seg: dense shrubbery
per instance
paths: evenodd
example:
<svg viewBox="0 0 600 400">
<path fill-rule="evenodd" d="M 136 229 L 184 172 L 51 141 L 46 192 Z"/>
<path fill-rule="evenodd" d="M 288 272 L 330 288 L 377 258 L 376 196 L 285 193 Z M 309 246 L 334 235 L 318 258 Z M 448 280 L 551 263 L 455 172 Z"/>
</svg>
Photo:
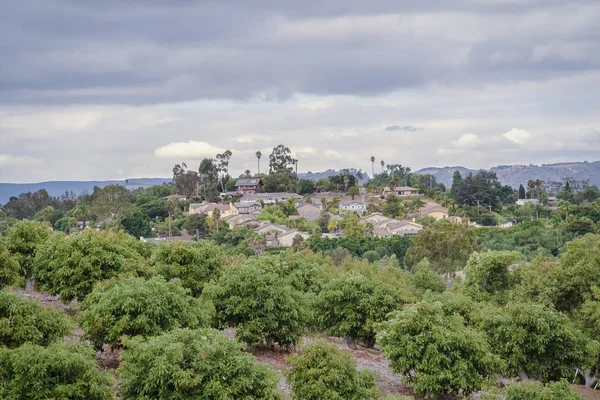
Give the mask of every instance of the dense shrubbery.
<svg viewBox="0 0 600 400">
<path fill-rule="evenodd" d="M 17 257 L 11 253 L 0 239 L 0 289 L 4 288 L 5 286 L 9 286 L 22 284 L 21 269 L 20 264 Z"/>
<path fill-rule="evenodd" d="M 506 396 L 506 400 L 585 400 L 565 381 L 560 381 L 545 385 L 539 382 L 521 382 L 509 385 L 505 392 Z"/>
<path fill-rule="evenodd" d="M 405 255 L 412 243 L 411 238 L 407 237 L 394 236 L 390 238 L 369 237 L 355 238 L 346 238 L 348 237 L 338 238 L 312 237 L 306 242 L 313 251 L 320 251 L 324 253 L 330 253 L 339 248 L 346 249 L 352 256 L 361 257 L 368 251 L 375 251 L 382 248 L 385 249 L 388 255 L 395 254 L 400 263 L 402 263 Z"/>
<path fill-rule="evenodd" d="M 504 296 L 514 283 L 509 270 L 509 266 L 516 260 L 520 258 L 520 254 L 515 252 L 487 252 L 481 253 L 475 252 L 471 256 L 465 268 L 466 278 L 464 284 L 465 293 L 477 300 L 488 300 L 495 299 L 502 302 Z"/>
<path fill-rule="evenodd" d="M 59 294 L 63 301 L 68 301 L 76 297 L 81 301 L 90 293 L 97 282 L 115 277 L 122 274 L 149 274 L 150 270 L 146 265 L 139 242 L 127 234 L 88 230 L 79 235 L 68 237 L 58 234 L 53 235 L 37 252 L 35 263 L 35 276 L 39 281 L 40 286 L 54 294 Z"/>
<path fill-rule="evenodd" d="M 293 391 L 293 399 L 302 400 L 325 399 L 332 400 L 365 400 L 378 398 L 378 390 L 371 374 L 367 371 L 357 371 L 355 362 L 352 357 L 340 351 L 334 346 L 321 341 L 317 341 L 303 347 L 300 353 L 290 356 L 287 361 L 291 368 L 287 373 L 287 379 Z"/>
<path fill-rule="evenodd" d="M 58 343 L 43 347 L 31 344 L 27 344 L 15 349 L 0 349 L 0 398 L 7 400 L 41 400 L 54 399 L 77 400 L 109 400 L 113 398 L 110 391 L 112 381 L 108 374 L 101 373 L 94 359 L 94 350 L 88 345 L 81 343 Z"/>
<path fill-rule="evenodd" d="M 45 346 L 53 342 L 61 340 L 71 332 L 71 325 L 62 311 L 43 307 L 33 300 L 26 300 L 22 299 L 17 295 L 2 289 L 0 292 L 0 346 L 5 346 L 11 348 L 17 347 L 25 343 L 30 343 Z"/>
<path fill-rule="evenodd" d="M 81 311 L 78 316 L 78 320 L 85 333 L 84 338 L 90 340 L 98 348 L 107 343 L 114 347 L 120 345 L 122 335 L 133 336 L 139 335 L 146 336 L 154 336 L 169 330 L 182 327 L 196 328 L 208 326 L 213 316 L 214 311 L 211 304 L 204 304 L 198 300 L 188 295 L 187 291 L 176 282 L 165 282 L 163 277 L 155 277 L 148 280 L 141 278 L 128 278 L 116 281 L 110 281 L 99 283 L 81 305 Z"/>
<path fill-rule="evenodd" d="M 216 331 L 207 329 L 193 330 L 182 329 L 144 340 L 138 338 L 127 341 L 125 349 L 122 354 L 119 374 L 124 400 L 150 399 L 157 400 L 200 399 L 281 399 L 276 384 L 278 378 L 265 366 L 257 365 L 253 356 L 242 352 L 243 346 Z"/>
<path fill-rule="evenodd" d="M 51 234 L 50 227 L 47 223 L 23 220 L 11 227 L 6 239 L 6 243 L 9 251 L 17 257 L 22 271 L 22 275 L 29 279 L 32 276 L 34 267 L 34 260 L 39 249 Z"/>
</svg>

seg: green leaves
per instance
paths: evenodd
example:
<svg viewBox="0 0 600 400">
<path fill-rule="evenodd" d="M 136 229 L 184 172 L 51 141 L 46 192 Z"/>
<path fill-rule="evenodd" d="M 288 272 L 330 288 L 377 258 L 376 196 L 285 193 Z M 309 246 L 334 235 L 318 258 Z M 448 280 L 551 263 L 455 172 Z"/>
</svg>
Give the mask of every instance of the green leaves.
<svg viewBox="0 0 600 400">
<path fill-rule="evenodd" d="M 217 331 L 208 329 L 193 330 L 181 329 L 144 340 L 136 339 L 127 341 L 121 359 L 119 373 L 124 400 L 237 399 L 280 399 L 281 395 L 277 389 L 277 377 L 265 366 L 257 365 L 253 356 L 242 352 L 242 345 L 235 341 L 229 339 Z"/>
<path fill-rule="evenodd" d="M 0 290 L 6 286 L 16 285 L 21 284 L 23 280 L 21 274 L 21 268 L 17 256 L 11 254 L 7 248 L 1 240 L 0 243 Z"/>
<path fill-rule="evenodd" d="M 101 373 L 94 359 L 94 350 L 89 346 L 83 343 L 55 343 L 45 348 L 37 345 L 27 344 L 12 350 L 0 348 L 0 398 L 7 400 L 44 400 L 52 398 L 70 400 L 109 400 L 113 398 L 110 392 L 112 381 L 108 374 Z"/>
<path fill-rule="evenodd" d="M 286 375 L 288 382 L 292 388 L 294 400 L 303 400 L 321 399 L 328 400 L 362 400 L 378 398 L 378 390 L 371 374 L 366 371 L 357 372 L 356 363 L 351 356 L 340 351 L 334 346 L 322 341 L 317 341 L 303 347 L 300 353 L 288 357 L 287 361 L 291 368 Z"/>
<path fill-rule="evenodd" d="M 473 253 L 470 258 L 465 269 L 466 277 L 464 285 L 465 293 L 479 300 L 489 300 L 494 299 L 500 302 L 506 299 L 506 291 L 512 287 L 513 280 L 509 271 L 509 266 L 516 260 L 522 257 L 518 252 L 498 252 L 493 252 Z"/>
<path fill-rule="evenodd" d="M 26 300 L 22 299 L 17 295 L 4 290 L 0 292 L 0 346 L 5 346 L 9 348 L 15 348 L 25 343 L 29 343 L 46 346 L 51 343 L 61 340 L 70 333 L 72 327 L 70 322 L 63 312 L 59 310 L 43 307 L 33 300 Z"/>
<path fill-rule="evenodd" d="M 512 384 L 508 386 L 505 392 L 506 396 L 506 400 L 584 400 L 584 398 L 575 392 L 575 391 L 565 380 L 544 385 L 542 382 L 521 382 Z"/>
<path fill-rule="evenodd" d="M 105 342 L 114 347 L 120 345 L 122 335 L 133 336 L 139 335 L 146 336 L 157 335 L 166 331 L 181 327 L 187 327 L 194 328 L 209 325 L 214 312 L 210 304 L 206 304 L 188 295 L 187 291 L 175 282 L 167 282 L 161 277 L 157 277 L 147 280 L 140 278 L 131 278 L 100 283 L 82 304 L 78 319 L 85 333 L 84 338 L 92 341 L 100 349 Z"/>
</svg>

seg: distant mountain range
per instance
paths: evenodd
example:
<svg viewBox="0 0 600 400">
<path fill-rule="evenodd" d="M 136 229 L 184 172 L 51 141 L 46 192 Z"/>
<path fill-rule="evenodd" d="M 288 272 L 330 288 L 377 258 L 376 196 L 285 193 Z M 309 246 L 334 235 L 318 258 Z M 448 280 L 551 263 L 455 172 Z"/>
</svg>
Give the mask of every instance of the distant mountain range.
<svg viewBox="0 0 600 400">
<path fill-rule="evenodd" d="M 96 181 L 54 181 L 35 183 L 16 184 L 14 183 L 0 183 L 0 206 L 8 202 L 10 197 L 17 196 L 22 193 L 33 192 L 44 188 L 51 196 L 56 197 L 60 196 L 66 192 L 73 192 L 77 195 L 92 192 L 95 185 L 101 188 L 113 184 L 122 185 L 129 189 L 143 188 L 161 184 L 167 182 L 171 182 L 172 178 L 134 178 L 136 179 L 120 180 Z"/>
<path fill-rule="evenodd" d="M 526 184 L 528 180 L 540 179 L 547 182 L 552 181 L 560 181 L 564 178 L 571 177 L 577 180 L 582 180 L 589 179 L 591 184 L 600 185 L 600 161 L 590 162 L 585 161 L 583 162 L 571 162 L 551 164 L 535 165 L 504 165 L 491 168 L 489 171 L 496 173 L 500 182 L 505 185 L 509 185 L 516 189 L 522 184 Z M 435 167 L 425 168 L 415 172 L 421 174 L 431 174 L 436 177 L 436 181 L 444 183 L 447 187 L 451 186 L 454 172 L 458 170 L 464 178 L 470 173 L 476 173 L 479 171 L 459 166 L 441 168 Z"/>
</svg>

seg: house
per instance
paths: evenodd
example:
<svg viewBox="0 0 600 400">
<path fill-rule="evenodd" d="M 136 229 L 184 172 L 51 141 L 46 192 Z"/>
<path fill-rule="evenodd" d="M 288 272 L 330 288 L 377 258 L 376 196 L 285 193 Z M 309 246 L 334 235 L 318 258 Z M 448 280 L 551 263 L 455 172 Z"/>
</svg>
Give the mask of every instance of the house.
<svg viewBox="0 0 600 400">
<path fill-rule="evenodd" d="M 307 233 L 298 231 L 297 230 L 293 230 L 286 233 L 282 234 L 277 237 L 278 245 L 288 247 L 292 246 L 294 238 L 298 236 L 302 237 L 302 239 L 306 240 L 311 237 Z"/>
<path fill-rule="evenodd" d="M 260 193 L 262 184 L 262 180 L 259 178 L 250 178 L 248 179 L 238 179 L 235 184 L 236 192 L 242 195 Z"/>
<path fill-rule="evenodd" d="M 376 225 L 386 221 L 390 221 L 393 219 L 386 217 L 380 213 L 373 213 L 368 215 L 361 218 L 360 223 L 371 223 L 374 225 Z"/>
<path fill-rule="evenodd" d="M 367 206 L 365 202 L 359 201 L 344 201 L 340 203 L 339 208 L 339 214 L 343 214 L 350 211 L 351 212 L 355 212 L 361 215 L 367 211 Z"/>
<path fill-rule="evenodd" d="M 232 204 L 205 203 L 191 203 L 189 209 L 189 214 L 201 214 L 212 215 L 212 214 L 216 208 L 220 211 L 220 217 L 223 218 L 230 216 L 239 214 L 238 209 Z"/>
<path fill-rule="evenodd" d="M 186 196 L 181 195 L 177 194 L 173 194 L 166 196 L 161 199 L 168 200 L 185 200 L 187 199 Z"/>
<path fill-rule="evenodd" d="M 449 216 L 446 220 L 451 223 L 463 223 L 467 222 L 467 220 L 459 216 Z"/>
<path fill-rule="evenodd" d="M 287 199 L 292 198 L 299 200 L 303 198 L 299 195 L 294 193 L 279 192 L 275 193 L 253 193 L 245 194 L 240 200 L 241 203 L 252 202 L 261 202 L 261 201 L 265 204 L 274 204 L 280 202 L 285 202 Z"/>
<path fill-rule="evenodd" d="M 527 204 L 538 205 L 540 204 L 540 201 L 537 199 L 520 199 L 516 201 L 516 204 L 520 206 L 523 206 Z"/>
<path fill-rule="evenodd" d="M 261 234 L 268 234 L 272 232 L 277 232 L 278 234 L 282 234 L 286 233 L 290 231 L 286 226 L 269 223 L 267 223 L 260 226 L 256 229 L 255 230 L 256 233 Z"/>
<path fill-rule="evenodd" d="M 238 209 L 238 213 L 241 214 L 251 214 L 255 212 L 259 212 L 262 210 L 262 206 L 260 203 L 254 202 L 237 202 L 239 203 L 234 203 L 234 206 Z"/>
<path fill-rule="evenodd" d="M 513 221 L 508 221 L 508 222 L 498 225 L 499 228 L 509 228 L 515 226 L 515 222 Z"/>
<path fill-rule="evenodd" d="M 422 217 L 431 217 L 435 219 L 436 220 L 444 220 L 448 218 L 448 208 L 436 205 L 436 206 L 431 207 L 427 208 L 422 208 L 419 212 L 419 216 Z"/>
<path fill-rule="evenodd" d="M 395 187 L 391 188 L 389 187 L 385 187 L 383 191 L 383 196 L 386 197 L 392 194 L 395 194 L 399 196 L 413 196 L 418 195 L 420 194 L 420 190 L 415 188 L 405 186 L 401 186 L 399 187 Z"/>
<path fill-rule="evenodd" d="M 321 214 L 321 207 L 311 204 L 303 203 L 296 206 L 296 208 L 299 215 L 309 221 L 315 221 L 319 219 Z"/>
<path fill-rule="evenodd" d="M 236 227 L 246 225 L 252 227 L 254 225 L 258 226 L 258 221 L 256 221 L 255 217 L 249 214 L 239 214 L 237 215 L 233 215 L 223 218 L 223 219 L 229 226 L 232 229 Z"/>
<path fill-rule="evenodd" d="M 384 221 L 374 226 L 373 232 L 373 236 L 383 237 L 400 236 L 413 236 L 419 233 L 423 228 L 423 226 L 412 221 L 405 220 L 401 221 L 393 219 L 389 219 L 386 221 Z"/>
</svg>

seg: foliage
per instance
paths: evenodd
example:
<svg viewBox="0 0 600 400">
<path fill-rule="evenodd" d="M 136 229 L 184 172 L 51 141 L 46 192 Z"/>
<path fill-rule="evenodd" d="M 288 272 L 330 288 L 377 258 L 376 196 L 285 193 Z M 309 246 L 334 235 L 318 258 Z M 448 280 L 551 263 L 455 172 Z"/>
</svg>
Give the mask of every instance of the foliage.
<svg viewBox="0 0 600 400">
<path fill-rule="evenodd" d="M 361 257 L 366 251 L 375 250 L 378 248 L 385 248 L 388 254 L 395 254 L 399 261 L 402 262 L 408 249 L 412 244 L 411 238 L 398 236 L 394 236 L 390 238 L 371 237 L 351 238 L 340 238 L 312 237 L 306 241 L 313 251 L 332 252 L 337 248 L 341 248 L 346 250 L 353 256 Z"/>
<path fill-rule="evenodd" d="M 324 285 L 315 303 L 315 309 L 317 324 L 320 328 L 326 330 L 333 335 L 348 337 L 353 340 L 360 340 L 368 346 L 373 346 L 375 342 L 375 329 L 378 323 L 384 322 L 390 312 L 400 309 L 405 302 L 405 295 L 393 285 L 375 281 L 364 276 L 356 274 L 349 275 L 344 274 Z"/>
<path fill-rule="evenodd" d="M 483 334 L 465 326 L 462 317 L 456 315 L 446 316 L 441 303 L 420 302 L 409 308 L 399 312 L 383 326 L 377 337 L 378 342 L 387 358 L 391 361 L 391 366 L 394 371 L 403 375 L 407 381 L 414 383 L 414 391 L 420 395 L 436 395 L 442 393 L 457 394 L 461 389 L 464 394 L 468 394 L 480 388 L 485 379 L 497 372 L 500 366 L 500 361 L 492 352 Z"/>
<path fill-rule="evenodd" d="M 546 385 L 540 382 L 520 382 L 509 385 L 505 390 L 506 400 L 584 400 L 566 381 L 562 380 L 563 381 L 553 382 Z"/>
<path fill-rule="evenodd" d="M 19 400 L 23 399 L 34 400 L 59 399 L 70 400 L 109 400 L 113 398 L 110 392 L 112 381 L 109 375 L 101 372 L 94 359 L 94 349 L 83 343 L 58 343 L 43 347 L 31 344 L 27 344 L 15 349 L 0 349 L 0 398 L 7 400 Z"/>
<path fill-rule="evenodd" d="M 120 221 L 125 231 L 134 237 L 139 239 L 141 237 L 152 237 L 152 232 L 150 226 L 150 220 L 148 216 L 144 214 L 136 207 L 132 207 L 124 213 Z"/>
<path fill-rule="evenodd" d="M 427 258 L 431 264 L 432 268 L 439 273 L 448 273 L 461 269 L 466 263 L 469 257 L 476 247 L 474 229 L 464 224 L 457 224 L 445 222 L 441 222 L 439 226 L 429 228 L 427 227 L 420 231 L 417 235 L 413 237 L 413 245 L 408 250 L 404 261 L 407 266 L 413 267 L 419 263 L 422 259 Z"/>
<path fill-rule="evenodd" d="M 12 254 L 16 255 L 20 264 L 23 275 L 27 278 L 32 277 L 34 259 L 38 250 L 49 237 L 51 233 L 49 225 L 47 223 L 24 220 L 16 223 L 9 231 L 6 240 L 6 244 L 9 250 Z"/>
<path fill-rule="evenodd" d="M 322 341 L 317 341 L 303 347 L 302 351 L 289 357 L 287 361 L 291 368 L 286 375 L 293 392 L 293 398 L 299 400 L 323 399 L 328 400 L 362 400 L 378 398 L 378 391 L 373 378 L 369 372 L 365 371 L 357 372 L 356 363 L 351 356 L 340 351 L 334 346 Z"/>
<path fill-rule="evenodd" d="M 290 172 L 292 171 L 293 161 L 294 161 L 291 155 L 291 150 L 287 147 L 281 144 L 273 148 L 272 152 L 269 156 L 269 168 L 271 173 Z"/>
<path fill-rule="evenodd" d="M 103 188 L 95 187 L 92 196 L 92 212 L 97 215 L 99 219 L 106 219 L 119 218 L 128 206 L 127 190 L 123 186 L 117 185 L 109 185 Z"/>
<path fill-rule="evenodd" d="M 343 229 L 343 234 L 345 238 L 360 238 L 365 236 L 365 226 L 360 223 L 360 218 L 356 213 L 352 212 L 346 212 L 339 223 L 340 228 Z"/>
<path fill-rule="evenodd" d="M 221 327 L 236 327 L 236 338 L 250 345 L 255 345 L 264 342 L 268 344 L 276 343 L 285 347 L 295 345 L 299 340 L 308 316 L 303 294 L 292 287 L 285 278 L 273 271 L 251 264 L 238 268 L 226 270 L 218 282 L 206 288 L 207 296 L 214 302 L 217 319 Z"/>
<path fill-rule="evenodd" d="M 9 286 L 22 284 L 21 269 L 17 256 L 10 253 L 7 247 L 0 239 L 0 289 L 4 288 L 5 286 Z"/>
<path fill-rule="evenodd" d="M 464 204 L 472 206 L 481 206 L 486 207 L 491 206 L 493 210 L 498 210 L 504 202 L 504 204 L 514 203 L 513 197 L 514 191 L 510 186 L 502 186 L 498 180 L 496 173 L 485 171 L 481 171 L 474 175 L 471 172 L 464 180 L 457 182 L 458 186 L 456 189 L 453 184 L 452 192 L 455 196 L 455 201 L 460 204 Z"/>
<path fill-rule="evenodd" d="M 471 256 L 465 268 L 466 278 L 464 284 L 465 293 L 476 299 L 483 300 L 489 300 L 493 298 L 499 300 L 512 287 L 512 279 L 509 270 L 509 266 L 516 260 L 520 258 L 520 254 L 515 252 L 475 252 Z"/>
<path fill-rule="evenodd" d="M 81 312 L 76 316 L 84 332 L 84 338 L 91 341 L 97 348 L 101 348 L 104 343 L 110 344 L 113 348 L 120 346 L 122 336 L 154 336 L 166 331 L 182 327 L 194 328 L 209 325 L 213 312 L 210 305 L 206 305 L 188 295 L 187 291 L 176 282 L 167 282 L 161 277 L 154 277 L 148 280 L 141 278 L 128 278 L 117 281 L 113 280 L 99 283 L 81 305 Z"/>
<path fill-rule="evenodd" d="M 506 361 L 506 373 L 512 376 L 516 375 L 548 380 L 555 380 L 569 376 L 577 368 L 586 367 L 589 340 L 579 331 L 575 327 L 568 317 L 554 310 L 538 304 L 517 303 L 511 304 L 501 310 L 493 308 L 489 309 L 480 322 L 480 329 L 485 332 L 494 351 Z"/>
<path fill-rule="evenodd" d="M 145 274 L 149 272 L 140 253 L 142 251 L 140 242 L 127 234 L 104 231 L 87 230 L 79 235 L 68 237 L 58 234 L 53 235 L 39 250 L 36 255 L 34 276 L 38 279 L 41 287 L 53 294 L 59 294 L 63 301 L 69 301 L 76 297 L 81 301 L 90 293 L 96 282 L 115 277 L 121 274 Z"/>
<path fill-rule="evenodd" d="M 367 260 L 372 263 L 380 259 L 381 256 L 380 255 L 377 251 L 373 250 L 369 250 L 363 254 L 362 258 Z"/>
<path fill-rule="evenodd" d="M 265 366 L 257 365 L 253 356 L 242 352 L 243 346 L 216 331 L 207 329 L 193 330 L 181 329 L 143 340 L 137 338 L 126 342 L 121 358 L 119 373 L 124 400 L 235 399 L 278 399 L 282 398 L 276 387 L 277 376 Z"/>
<path fill-rule="evenodd" d="M 190 289 L 193 296 L 199 296 L 202 292 L 203 288 L 211 279 L 219 276 L 223 262 L 221 251 L 219 247 L 213 243 L 208 241 L 200 241 L 193 244 L 180 242 L 172 244 L 166 244 L 157 246 L 152 257 L 152 262 L 155 267 L 156 273 L 163 276 L 168 280 L 176 278 L 180 279 L 183 287 Z"/>
<path fill-rule="evenodd" d="M 433 271 L 429 262 L 427 259 L 423 259 L 420 263 L 415 266 L 414 273 L 410 275 L 413 288 L 421 294 L 425 293 L 427 291 L 438 293 L 444 292 L 446 285 L 442 277 Z"/>
<path fill-rule="evenodd" d="M 71 329 L 71 324 L 63 312 L 59 310 L 43 307 L 35 301 L 22 299 L 17 295 L 2 289 L 0 292 L 0 346 L 5 346 L 10 348 L 17 347 L 25 343 L 30 343 L 45 346 L 49 344 L 63 339 L 64 336 L 68 335 Z"/>
<path fill-rule="evenodd" d="M 190 214 L 186 219 L 182 226 L 190 235 L 197 235 L 198 238 L 202 238 L 207 236 L 209 232 L 208 224 L 206 220 L 207 216 L 204 214 Z"/>
</svg>

